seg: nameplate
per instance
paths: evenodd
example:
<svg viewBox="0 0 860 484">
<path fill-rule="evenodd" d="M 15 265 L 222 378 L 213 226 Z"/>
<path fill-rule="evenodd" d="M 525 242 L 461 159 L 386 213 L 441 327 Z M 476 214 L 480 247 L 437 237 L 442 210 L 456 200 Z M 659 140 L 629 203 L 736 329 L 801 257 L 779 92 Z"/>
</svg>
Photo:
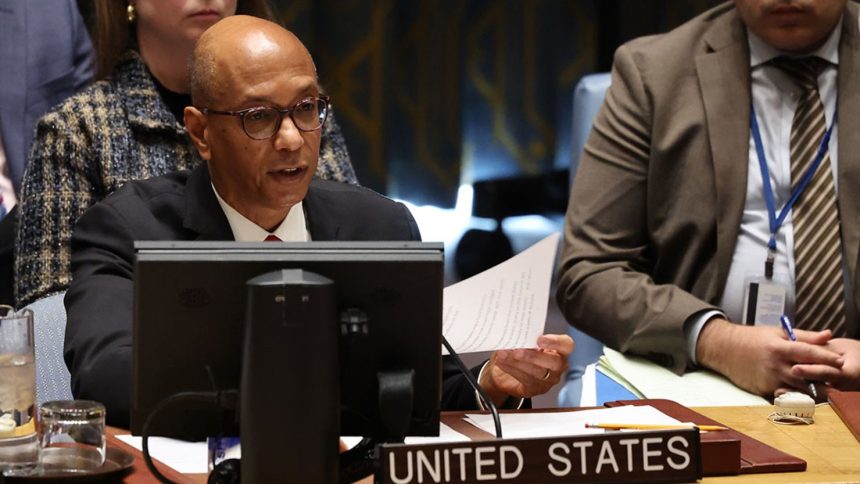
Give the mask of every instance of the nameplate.
<svg viewBox="0 0 860 484">
<path fill-rule="evenodd" d="M 545 484 L 560 482 L 694 482 L 702 477 L 699 429 L 679 429 L 659 431 L 613 432 L 579 436 L 526 439 L 495 440 L 421 445 L 387 444 L 382 446 L 382 467 L 378 476 L 381 482 L 389 484 L 464 483 L 505 482 Z"/>
</svg>

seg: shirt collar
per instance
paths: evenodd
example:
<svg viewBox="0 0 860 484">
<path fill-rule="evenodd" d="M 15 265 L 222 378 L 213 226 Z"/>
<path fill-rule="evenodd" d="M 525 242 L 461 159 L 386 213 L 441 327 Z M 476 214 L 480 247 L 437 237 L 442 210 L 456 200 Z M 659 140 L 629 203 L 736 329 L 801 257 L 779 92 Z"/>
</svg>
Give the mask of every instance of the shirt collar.
<svg viewBox="0 0 860 484">
<path fill-rule="evenodd" d="M 785 55 L 790 56 L 792 55 L 781 51 L 768 44 L 763 40 L 747 29 L 750 54 L 750 67 L 755 68 L 777 57 Z M 835 65 L 839 65 L 839 45 L 841 37 L 842 24 L 841 18 L 829 35 L 826 41 L 817 49 L 810 54 L 821 58 Z"/>
<path fill-rule="evenodd" d="M 292 207 L 285 218 L 277 228 L 270 233 L 248 219 L 224 201 L 213 185 L 211 185 L 219 204 L 224 212 L 236 241 L 243 242 L 260 242 L 265 240 L 267 236 L 274 235 L 284 242 L 300 242 L 309 241 L 310 237 L 307 229 L 302 201 Z"/>
</svg>

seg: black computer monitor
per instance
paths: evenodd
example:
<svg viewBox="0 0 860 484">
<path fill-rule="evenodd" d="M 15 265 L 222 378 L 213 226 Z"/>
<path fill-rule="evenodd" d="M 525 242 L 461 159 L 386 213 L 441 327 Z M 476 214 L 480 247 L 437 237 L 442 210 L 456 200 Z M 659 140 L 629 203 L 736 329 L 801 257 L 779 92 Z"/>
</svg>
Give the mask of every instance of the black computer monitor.
<svg viewBox="0 0 860 484">
<path fill-rule="evenodd" d="M 352 335 L 340 337 L 340 360 L 341 435 L 369 435 L 379 430 L 378 371 L 414 369 L 413 402 L 407 435 L 438 435 L 441 385 L 441 343 L 443 271 L 443 249 L 440 243 L 404 242 L 317 242 L 295 243 L 181 242 L 136 242 L 134 318 L 134 352 L 131 431 L 139 434 L 148 415 L 164 399 L 179 392 L 239 389 L 248 280 L 280 269 L 300 269 L 333 280 L 335 305 L 334 314 L 367 324 L 352 325 Z M 221 411 L 203 404 L 166 409 L 150 425 L 150 434 L 195 439 L 218 435 L 239 435 L 235 412 Z M 309 350 L 305 341 L 295 341 L 280 350 L 285 352 Z M 274 387 L 284 376 L 275 368 L 266 380 Z M 313 372 L 317 369 L 308 366 L 289 369 L 298 372 Z M 319 324 L 336 324 L 348 329 L 338 321 L 326 321 Z M 294 398 L 305 398 L 300 388 Z"/>
</svg>

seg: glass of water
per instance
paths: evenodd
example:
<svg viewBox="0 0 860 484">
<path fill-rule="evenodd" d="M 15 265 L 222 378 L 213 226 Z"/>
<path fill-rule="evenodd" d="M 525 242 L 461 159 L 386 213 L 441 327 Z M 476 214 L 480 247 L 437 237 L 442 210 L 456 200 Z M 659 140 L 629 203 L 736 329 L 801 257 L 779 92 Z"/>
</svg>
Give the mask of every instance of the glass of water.
<svg viewBox="0 0 860 484">
<path fill-rule="evenodd" d="M 105 434 L 105 406 L 99 402 L 84 400 L 49 401 L 40 407 L 41 462 L 44 473 L 70 473 L 91 472 L 101 467 L 105 460 L 106 451 Z"/>
<path fill-rule="evenodd" d="M 10 306 L 0 305 L 0 473 L 8 475 L 15 474 L 27 474 L 37 471 L 39 462 L 39 444 L 35 424 L 35 365 L 33 319 L 33 313 L 29 310 L 17 312 Z"/>
</svg>

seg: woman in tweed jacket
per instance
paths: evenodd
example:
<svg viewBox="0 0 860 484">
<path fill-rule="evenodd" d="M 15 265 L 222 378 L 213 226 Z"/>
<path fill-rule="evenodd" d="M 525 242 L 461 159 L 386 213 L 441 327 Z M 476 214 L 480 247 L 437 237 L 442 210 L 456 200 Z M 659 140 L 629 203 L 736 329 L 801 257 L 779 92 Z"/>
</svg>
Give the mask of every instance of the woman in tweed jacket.
<svg viewBox="0 0 860 484">
<path fill-rule="evenodd" d="M 70 241 L 75 221 L 88 207 L 104 198 L 130 180 L 147 178 L 178 170 L 189 169 L 202 162 L 183 125 L 171 111 L 159 91 L 156 81 L 137 49 L 129 48 L 113 57 L 111 74 L 57 106 L 39 121 L 27 170 L 23 182 L 20 203 L 21 210 L 16 243 L 16 300 L 21 307 L 47 295 L 66 289 L 71 282 L 70 261 Z M 323 128 L 318 177 L 352 183 L 357 183 L 339 128 L 331 114 Z M 125 5 L 116 0 L 105 0 L 95 4 L 100 37 L 126 19 Z M 268 7 L 262 0 L 240 0 L 237 11 L 251 13 L 270 18 Z M 99 62 L 103 65 L 108 49 L 97 39 Z M 111 48 L 124 43 L 111 39 Z M 133 28 L 125 24 L 124 29 L 134 35 Z M 124 46 L 131 45 L 127 38 Z M 116 6 L 122 8 L 117 15 Z"/>
</svg>

